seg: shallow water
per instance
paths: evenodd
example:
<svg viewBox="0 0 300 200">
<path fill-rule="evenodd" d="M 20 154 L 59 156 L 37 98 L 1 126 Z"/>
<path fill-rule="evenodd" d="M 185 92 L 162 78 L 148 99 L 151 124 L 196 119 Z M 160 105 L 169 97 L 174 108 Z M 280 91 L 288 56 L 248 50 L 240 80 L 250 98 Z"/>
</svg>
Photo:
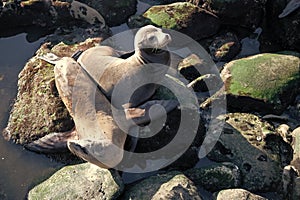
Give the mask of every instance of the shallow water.
<svg viewBox="0 0 300 200">
<path fill-rule="evenodd" d="M 0 136 L 0 199 L 24 199 L 29 188 L 33 181 L 37 180 L 53 171 L 53 169 L 60 166 L 60 164 L 53 162 L 48 158 L 43 155 L 38 154 L 24 150 L 22 146 L 13 144 L 4 140 L 1 133 Z M 41 39 L 33 43 L 28 43 L 26 40 L 26 34 L 20 34 L 15 36 L 7 38 L 0 38 L 0 97 L 1 95 L 0 104 L 0 130 L 2 131 L 6 126 L 11 106 L 16 96 L 17 90 L 17 79 L 19 73 L 24 66 L 28 59 L 32 57 L 35 52 L 39 47 L 43 39 Z"/>
</svg>

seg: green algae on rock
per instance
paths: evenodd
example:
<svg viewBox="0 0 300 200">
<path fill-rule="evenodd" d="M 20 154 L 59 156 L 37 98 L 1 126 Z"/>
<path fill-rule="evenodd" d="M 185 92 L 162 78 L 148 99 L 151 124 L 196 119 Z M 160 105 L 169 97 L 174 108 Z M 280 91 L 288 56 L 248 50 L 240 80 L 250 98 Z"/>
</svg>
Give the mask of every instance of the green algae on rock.
<svg viewBox="0 0 300 200">
<path fill-rule="evenodd" d="M 12 109 L 7 127 L 4 132 L 5 137 L 17 143 L 24 144 L 28 143 L 52 132 L 61 132 L 73 129 L 74 124 L 68 112 L 60 98 L 56 89 L 53 70 L 54 66 L 39 59 L 35 56 L 29 60 L 19 75 L 18 86 L 18 91 L 17 98 Z M 82 43 L 75 45 L 66 45 L 62 43 L 55 46 L 50 50 L 47 46 L 47 44 L 41 46 L 41 47 L 37 52 L 37 54 L 42 54 L 50 51 L 59 56 L 71 56 L 76 50 L 81 49 L 83 50 L 96 45 L 100 41 L 99 37 L 94 39 L 89 39 Z"/>
<path fill-rule="evenodd" d="M 289 144 L 283 141 L 283 140 L 279 133 L 276 133 L 275 128 L 270 124 L 259 119 L 259 117 L 251 114 L 243 113 L 232 113 L 224 115 L 218 117 L 219 122 L 215 122 L 212 126 L 219 127 L 224 119 L 226 123 L 223 127 L 223 131 L 212 151 L 208 155 L 209 159 L 219 162 L 231 162 L 238 166 L 242 175 L 242 187 L 250 191 L 258 191 L 262 192 L 271 191 L 277 191 L 281 181 L 281 176 L 283 167 L 289 164 L 292 158 L 292 150 Z"/>
<path fill-rule="evenodd" d="M 189 199 L 202 200 L 198 193 L 196 187 L 192 181 L 188 179 L 185 175 L 177 171 L 172 171 L 165 174 L 161 174 L 152 176 L 144 180 L 128 189 L 125 193 L 122 199 L 127 200 L 154 199 L 152 200 L 167 199 Z"/>
<path fill-rule="evenodd" d="M 171 4 L 165 5 L 161 5 L 153 6 L 150 8 L 142 15 L 145 20 L 150 20 L 151 24 L 165 28 L 170 29 L 174 29 L 179 31 L 188 35 L 194 39 L 199 39 L 203 38 L 208 37 L 215 34 L 218 30 L 220 26 L 219 19 L 213 14 L 190 3 L 186 2 L 178 2 Z M 140 22 L 135 24 L 145 25 L 145 23 L 142 23 L 143 19 L 139 18 Z"/>
<path fill-rule="evenodd" d="M 67 166 L 61 169 L 54 174 L 49 178 L 29 191 L 28 196 L 28 200 L 43 199 L 116 199 L 122 192 L 124 188 L 124 185 L 120 177 L 116 171 L 112 171 L 105 169 L 100 168 L 95 165 L 88 163 L 84 163 L 82 164 Z"/>
<path fill-rule="evenodd" d="M 292 52 L 281 52 L 279 53 L 266 53 L 253 56 L 232 61 L 225 66 L 221 74 L 223 80 L 225 85 L 226 95 L 227 93 L 229 107 L 237 108 L 240 111 L 252 111 L 281 112 L 293 99 L 299 90 L 300 82 L 300 61 L 299 54 Z"/>
<path fill-rule="evenodd" d="M 207 190 L 211 192 L 213 192 L 218 191 L 222 189 L 235 188 L 240 186 L 241 182 L 241 175 L 238 167 L 231 163 L 220 163 L 216 164 L 215 164 L 199 168 L 196 168 L 190 169 L 184 172 L 185 175 L 194 182 L 197 187 L 202 187 Z"/>
</svg>

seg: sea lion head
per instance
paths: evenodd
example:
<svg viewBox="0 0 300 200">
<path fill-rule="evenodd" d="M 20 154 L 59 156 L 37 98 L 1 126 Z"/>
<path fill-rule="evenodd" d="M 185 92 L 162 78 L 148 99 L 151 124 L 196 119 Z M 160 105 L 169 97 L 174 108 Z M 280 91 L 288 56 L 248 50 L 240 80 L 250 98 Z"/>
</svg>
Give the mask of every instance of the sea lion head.
<svg viewBox="0 0 300 200">
<path fill-rule="evenodd" d="M 92 140 L 86 139 L 82 140 L 69 140 L 67 144 L 70 151 L 74 154 L 81 158 L 102 168 L 106 168 L 107 169 L 112 168 L 116 166 L 122 161 L 123 157 L 123 149 L 120 148 L 114 144 L 109 140 L 105 139 L 101 140 L 97 140 L 93 139 Z"/>
<path fill-rule="evenodd" d="M 166 47 L 167 44 L 171 42 L 171 36 L 168 34 L 161 31 L 163 30 L 152 25 L 148 25 L 139 29 L 135 36 L 134 44 L 135 48 L 135 50 L 150 49 L 156 50 L 157 49 L 161 49 L 165 47 Z"/>
</svg>

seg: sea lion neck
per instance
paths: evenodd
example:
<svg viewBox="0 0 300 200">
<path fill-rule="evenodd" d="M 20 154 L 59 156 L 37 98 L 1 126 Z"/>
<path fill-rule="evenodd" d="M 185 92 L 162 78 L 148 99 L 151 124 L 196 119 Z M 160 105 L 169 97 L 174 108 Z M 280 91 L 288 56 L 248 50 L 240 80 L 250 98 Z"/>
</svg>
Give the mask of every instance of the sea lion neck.
<svg viewBox="0 0 300 200">
<path fill-rule="evenodd" d="M 150 49 L 137 49 L 136 48 L 135 53 L 133 56 L 142 64 L 156 63 L 160 64 L 169 65 L 170 63 L 170 53 L 166 50 L 159 50 L 159 51 L 152 49 L 148 48 Z"/>
</svg>

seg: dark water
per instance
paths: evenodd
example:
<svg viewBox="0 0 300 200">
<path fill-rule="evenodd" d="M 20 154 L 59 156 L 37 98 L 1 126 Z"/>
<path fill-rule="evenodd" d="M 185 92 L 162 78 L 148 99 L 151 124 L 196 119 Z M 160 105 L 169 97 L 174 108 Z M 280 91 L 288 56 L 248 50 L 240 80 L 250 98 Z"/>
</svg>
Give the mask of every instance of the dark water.
<svg viewBox="0 0 300 200">
<path fill-rule="evenodd" d="M 0 140 L 0 200 L 5 199 L 24 199 L 25 196 L 31 184 L 35 181 L 48 174 L 61 164 L 51 162 L 47 157 L 24 150 L 22 146 L 13 144 L 4 140 L 1 133 Z M 39 40 L 33 43 L 28 43 L 26 40 L 26 34 L 20 34 L 9 38 L 0 38 L 0 128 L 1 132 L 6 126 L 11 106 L 16 96 L 17 88 L 17 82 L 18 74 L 24 66 L 28 59 L 32 57 L 35 52 L 40 46 L 42 39 Z"/>
</svg>

